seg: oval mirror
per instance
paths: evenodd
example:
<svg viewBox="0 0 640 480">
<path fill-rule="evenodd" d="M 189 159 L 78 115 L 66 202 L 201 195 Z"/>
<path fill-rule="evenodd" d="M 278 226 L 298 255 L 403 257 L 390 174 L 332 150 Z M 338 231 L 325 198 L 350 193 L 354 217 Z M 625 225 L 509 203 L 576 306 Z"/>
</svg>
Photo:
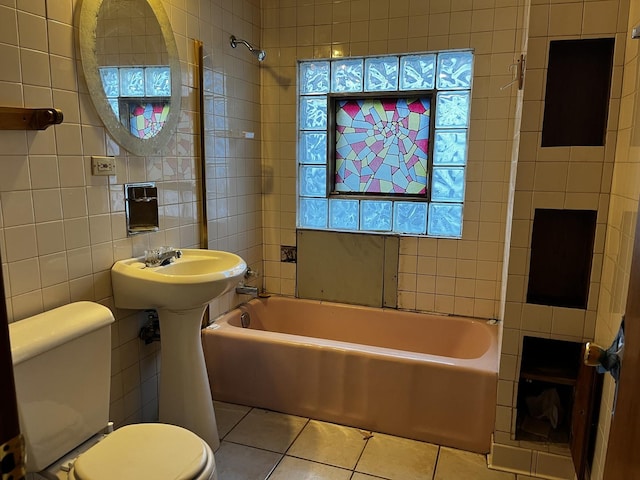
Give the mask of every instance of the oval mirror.
<svg viewBox="0 0 640 480">
<path fill-rule="evenodd" d="M 82 65 L 91 98 L 100 117 L 113 138 L 124 148 L 137 155 L 145 156 L 158 153 L 166 144 L 177 127 L 180 113 L 181 91 L 180 64 L 175 41 L 169 20 L 160 0 L 83 0 L 80 15 L 79 34 Z"/>
</svg>

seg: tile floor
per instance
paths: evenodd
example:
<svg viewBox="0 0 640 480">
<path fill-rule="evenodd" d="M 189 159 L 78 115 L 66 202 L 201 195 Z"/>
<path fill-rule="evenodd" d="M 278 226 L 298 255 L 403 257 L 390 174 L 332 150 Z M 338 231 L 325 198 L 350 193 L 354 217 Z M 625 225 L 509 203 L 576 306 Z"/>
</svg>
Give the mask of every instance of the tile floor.
<svg viewBox="0 0 640 480">
<path fill-rule="evenodd" d="M 374 480 L 378 479 L 397 480 L 517 480 L 514 474 L 489 470 L 483 455 L 453 449 L 378 433 L 363 432 L 358 429 L 250 407 L 219 402 L 215 402 L 215 410 L 222 444 L 215 455 L 219 480 Z"/>
</svg>

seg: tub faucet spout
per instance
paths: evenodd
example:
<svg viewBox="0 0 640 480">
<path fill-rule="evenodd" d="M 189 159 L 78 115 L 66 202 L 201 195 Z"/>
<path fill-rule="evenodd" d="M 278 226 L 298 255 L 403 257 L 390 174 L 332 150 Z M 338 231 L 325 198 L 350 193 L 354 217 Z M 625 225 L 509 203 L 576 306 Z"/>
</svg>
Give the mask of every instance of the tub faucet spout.
<svg viewBox="0 0 640 480">
<path fill-rule="evenodd" d="M 241 283 L 235 289 L 236 293 L 238 294 L 242 294 L 251 295 L 255 297 L 259 295 L 258 287 L 243 285 L 245 284 Z"/>
</svg>

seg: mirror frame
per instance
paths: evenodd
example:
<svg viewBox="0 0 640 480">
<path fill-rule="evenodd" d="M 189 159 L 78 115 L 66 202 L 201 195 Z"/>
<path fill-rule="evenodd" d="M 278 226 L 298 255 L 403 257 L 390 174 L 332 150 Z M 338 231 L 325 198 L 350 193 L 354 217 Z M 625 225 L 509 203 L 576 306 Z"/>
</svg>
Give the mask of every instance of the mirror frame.
<svg viewBox="0 0 640 480">
<path fill-rule="evenodd" d="M 146 3 L 152 10 L 159 24 L 168 54 L 171 77 L 171 92 L 169 113 L 164 125 L 157 135 L 148 139 L 141 139 L 133 136 L 115 115 L 105 96 L 99 72 L 96 51 L 96 35 L 100 8 L 104 2 L 114 0 L 82 0 L 79 20 L 79 32 L 80 54 L 82 66 L 89 93 L 98 114 L 114 140 L 122 147 L 135 155 L 144 156 L 158 154 L 176 132 L 180 116 L 181 106 L 181 70 L 179 56 L 175 39 L 169 19 L 163 6 L 161 0 L 138 0 Z"/>
</svg>

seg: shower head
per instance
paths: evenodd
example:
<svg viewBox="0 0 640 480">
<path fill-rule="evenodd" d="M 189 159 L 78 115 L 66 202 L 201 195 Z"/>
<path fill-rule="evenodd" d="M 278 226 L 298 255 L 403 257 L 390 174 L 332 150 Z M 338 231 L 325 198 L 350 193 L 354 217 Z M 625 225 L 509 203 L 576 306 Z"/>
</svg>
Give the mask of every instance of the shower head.
<svg viewBox="0 0 640 480">
<path fill-rule="evenodd" d="M 246 46 L 251 53 L 261 62 L 266 58 L 266 52 L 254 46 L 245 40 L 236 38 L 233 34 L 230 37 L 230 44 L 232 48 L 236 48 L 239 42 L 240 43 Z"/>
</svg>

